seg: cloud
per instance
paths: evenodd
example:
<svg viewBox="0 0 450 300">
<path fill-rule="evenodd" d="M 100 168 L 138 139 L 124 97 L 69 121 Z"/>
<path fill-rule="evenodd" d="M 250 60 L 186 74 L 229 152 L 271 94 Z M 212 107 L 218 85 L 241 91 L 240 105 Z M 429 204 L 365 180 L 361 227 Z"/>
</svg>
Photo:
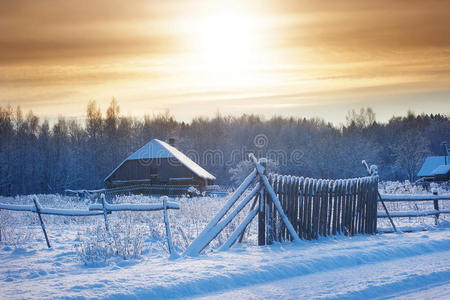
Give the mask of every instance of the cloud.
<svg viewBox="0 0 450 300">
<path fill-rule="evenodd" d="M 76 1 L 72 0 L 60 1 L 43 0 L 39 1 L 15 0 L 3 0 L 0 7 L 0 26 L 2 30 L 0 37 L 0 59 L 4 62 L 23 62 L 27 60 L 50 60 L 86 58 L 99 59 L 103 57 L 145 54 L 171 53 L 184 50 L 179 43 L 180 37 L 176 29 L 176 24 L 178 20 L 186 17 L 199 2 L 194 1 L 172 2 L 133 0 L 129 1 L 109 0 Z M 330 59 L 336 54 L 340 60 L 346 56 L 352 60 L 369 56 L 383 56 L 413 49 L 447 49 L 450 45 L 450 1 L 378 1 L 374 2 L 349 0 L 343 1 L 268 1 L 255 7 L 268 18 L 272 17 L 271 29 L 263 32 L 271 47 L 290 48 L 313 48 L 322 54 L 327 52 Z"/>
<path fill-rule="evenodd" d="M 362 1 L 356 0 L 334 1 L 234 1 L 223 2 L 201 1 L 96 0 L 84 1 L 73 0 L 55 1 L 3 0 L 0 5 L 0 105 L 7 103 L 20 104 L 43 111 L 62 111 L 51 108 L 57 103 L 63 103 L 75 114 L 83 114 L 86 101 L 95 98 L 107 103 L 112 96 L 118 96 L 124 111 L 133 110 L 136 105 L 145 104 L 146 109 L 167 107 L 187 111 L 179 115 L 192 115 L 192 104 L 199 104 L 213 113 L 218 109 L 240 112 L 234 107 L 241 102 L 254 108 L 262 107 L 261 112 L 268 113 L 271 109 L 289 112 L 289 108 L 310 106 L 345 105 L 373 97 L 418 95 L 414 101 L 400 101 L 405 105 L 417 106 L 420 95 L 448 90 L 450 83 L 450 1 Z M 192 49 L 185 44 L 191 37 L 188 29 L 183 28 L 183 20 L 223 10 L 225 4 L 245 14 L 258 16 L 258 40 L 262 41 L 261 51 L 274 60 L 269 64 L 253 65 L 246 85 L 227 85 L 227 77 L 221 77 L 217 85 L 208 86 L 215 78 L 208 73 L 193 76 L 197 70 L 183 61 Z M 230 82 L 241 82 L 231 74 Z M 429 105 L 439 111 L 440 104 Z"/>
<path fill-rule="evenodd" d="M 156 5 L 146 1 L 136 1 L 132 2 L 96 0 L 90 1 L 24 1 L 4 0 L 0 5 L 0 27 L 2 31 L 0 38 L 0 60 L 5 64 L 19 64 L 35 62 L 44 63 L 49 61 L 55 63 L 73 61 L 83 62 L 87 59 L 95 60 L 108 59 L 115 56 L 148 55 L 171 52 L 175 46 L 173 37 L 164 31 L 164 17 L 157 14 L 155 10 Z M 164 8 L 163 4 L 157 7 Z"/>
</svg>

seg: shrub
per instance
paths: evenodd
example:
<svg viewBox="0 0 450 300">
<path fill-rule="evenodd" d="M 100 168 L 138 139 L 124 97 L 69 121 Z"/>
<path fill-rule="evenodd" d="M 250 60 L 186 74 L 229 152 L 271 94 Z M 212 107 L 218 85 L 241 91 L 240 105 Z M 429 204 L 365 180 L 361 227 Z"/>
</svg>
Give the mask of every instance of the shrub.
<svg viewBox="0 0 450 300">
<path fill-rule="evenodd" d="M 79 236 L 79 243 L 75 246 L 79 257 L 86 265 L 95 264 L 105 262 L 112 258 L 118 257 L 125 260 L 134 259 L 141 257 L 145 238 L 144 229 L 138 224 L 132 224 L 128 218 L 124 220 L 115 220 L 109 224 L 109 232 L 106 231 L 103 223 L 100 223 L 93 227 L 88 228 L 83 235 Z"/>
</svg>

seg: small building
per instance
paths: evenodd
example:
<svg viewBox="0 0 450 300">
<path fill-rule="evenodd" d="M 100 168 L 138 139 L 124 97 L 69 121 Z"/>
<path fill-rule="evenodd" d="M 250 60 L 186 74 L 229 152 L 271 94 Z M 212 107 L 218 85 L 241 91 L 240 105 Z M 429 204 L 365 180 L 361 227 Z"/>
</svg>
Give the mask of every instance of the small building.
<svg viewBox="0 0 450 300">
<path fill-rule="evenodd" d="M 437 182 L 450 181 L 450 156 L 444 155 L 446 156 L 434 156 L 428 157 L 423 164 L 417 175 L 420 181 Z"/>
<path fill-rule="evenodd" d="M 180 190 L 181 186 L 189 187 L 193 186 L 203 190 L 209 185 L 213 184 L 216 178 L 211 174 L 173 146 L 175 140 L 171 139 L 171 145 L 158 139 L 153 139 L 128 157 L 117 166 L 104 180 L 105 184 L 109 188 L 125 187 L 141 185 L 163 186 L 166 189 L 170 189 L 170 185 Z"/>
<path fill-rule="evenodd" d="M 450 180 L 450 149 L 447 142 L 442 142 L 443 156 L 434 156 L 428 157 L 423 164 L 417 175 L 420 178 L 419 181 L 424 182 L 441 182 Z"/>
</svg>

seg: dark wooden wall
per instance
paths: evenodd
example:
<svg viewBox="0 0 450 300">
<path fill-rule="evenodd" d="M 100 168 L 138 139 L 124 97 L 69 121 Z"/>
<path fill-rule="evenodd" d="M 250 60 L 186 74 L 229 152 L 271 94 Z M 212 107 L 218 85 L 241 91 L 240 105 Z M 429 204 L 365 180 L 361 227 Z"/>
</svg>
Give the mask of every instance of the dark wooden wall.
<svg viewBox="0 0 450 300">
<path fill-rule="evenodd" d="M 174 184 L 189 184 L 200 185 L 204 184 L 204 179 L 199 178 L 198 176 L 185 166 L 173 159 L 161 158 L 162 159 L 142 160 L 126 160 L 114 173 L 109 179 L 109 181 L 124 181 L 143 180 L 148 179 L 149 183 L 162 184 L 169 183 L 169 178 L 192 178 L 192 180 L 188 180 L 177 182 L 170 182 Z"/>
</svg>

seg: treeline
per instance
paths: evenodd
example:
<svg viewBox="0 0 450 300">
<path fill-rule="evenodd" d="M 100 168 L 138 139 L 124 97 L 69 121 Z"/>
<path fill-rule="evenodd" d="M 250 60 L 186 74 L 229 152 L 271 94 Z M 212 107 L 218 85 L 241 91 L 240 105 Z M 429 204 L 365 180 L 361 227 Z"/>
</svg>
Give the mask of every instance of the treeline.
<svg viewBox="0 0 450 300">
<path fill-rule="evenodd" d="M 66 189 L 91 189 L 103 187 L 103 179 L 125 158 L 153 138 L 166 140 L 170 137 L 176 138 L 178 147 L 216 176 L 218 184 L 229 186 L 232 182 L 229 172 L 251 151 L 274 160 L 280 173 L 327 178 L 339 178 L 366 175 L 361 163 L 362 158 L 377 165 L 383 180 L 413 180 L 425 157 L 432 154 L 441 155 L 441 141 L 450 141 L 450 117 L 443 115 L 416 115 L 410 112 L 404 117 L 395 117 L 386 123 L 377 123 L 371 108 L 348 112 L 346 125 L 338 127 L 319 119 L 273 117 L 269 119 L 254 115 L 245 115 L 238 117 L 217 115 L 211 118 L 196 118 L 189 123 L 179 122 L 168 112 L 139 118 L 121 116 L 117 102 L 113 99 L 104 115 L 95 102 L 88 103 L 85 124 L 61 117 L 51 126 L 47 120 L 42 121 L 30 111 L 24 116 L 20 108 L 0 107 L 0 194 L 7 195 L 38 193 L 58 193 Z"/>
</svg>

